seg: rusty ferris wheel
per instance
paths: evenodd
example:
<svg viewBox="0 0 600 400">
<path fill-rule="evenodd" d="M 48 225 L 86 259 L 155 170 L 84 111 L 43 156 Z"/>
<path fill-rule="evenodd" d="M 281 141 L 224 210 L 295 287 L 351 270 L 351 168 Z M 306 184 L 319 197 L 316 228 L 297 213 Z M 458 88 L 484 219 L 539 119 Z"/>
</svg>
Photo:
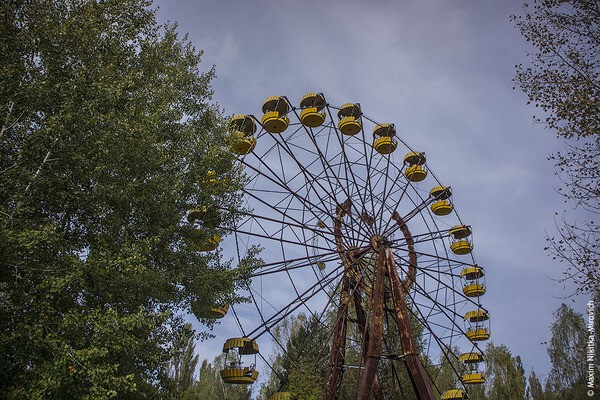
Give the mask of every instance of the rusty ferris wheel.
<svg viewBox="0 0 600 400">
<path fill-rule="evenodd" d="M 486 381 L 481 366 L 483 355 L 478 343 L 490 337 L 489 313 L 480 302 L 485 292 L 484 269 L 475 263 L 471 227 L 462 223 L 454 207 L 451 188 L 445 185 L 429 170 L 425 153 L 411 148 L 397 133 L 394 124 L 379 123 L 366 116 L 358 103 L 350 103 L 337 107 L 330 105 L 322 93 L 308 93 L 295 108 L 286 96 L 269 97 L 262 105 L 262 119 L 249 115 L 234 115 L 230 121 L 231 147 L 249 178 L 244 190 L 246 212 L 233 230 L 239 258 L 253 246 L 261 246 L 264 265 L 254 272 L 247 293 L 253 304 L 240 305 L 228 313 L 229 306 L 214 307 L 213 318 L 234 314 L 242 336 L 228 339 L 223 347 L 230 360 L 221 374 L 224 383 L 253 384 L 261 372 L 255 360 L 262 357 L 264 370 L 269 368 L 269 361 L 260 354 L 259 343 L 287 316 L 303 311 L 319 320 L 329 315 L 327 352 L 322 352 L 325 369 L 323 399 L 338 399 L 343 386 L 356 399 L 397 399 L 409 392 L 418 399 L 467 399 L 469 387 Z M 218 218 L 212 210 L 202 209 L 191 212 L 188 219 L 206 233 L 202 251 L 209 251 L 219 246 Z M 283 387 L 270 398 L 276 400 L 293 399 L 295 395 Z M 453 379 L 442 382 L 437 375 L 449 371 Z M 401 383 L 400 370 L 409 378 L 409 384 Z"/>
</svg>

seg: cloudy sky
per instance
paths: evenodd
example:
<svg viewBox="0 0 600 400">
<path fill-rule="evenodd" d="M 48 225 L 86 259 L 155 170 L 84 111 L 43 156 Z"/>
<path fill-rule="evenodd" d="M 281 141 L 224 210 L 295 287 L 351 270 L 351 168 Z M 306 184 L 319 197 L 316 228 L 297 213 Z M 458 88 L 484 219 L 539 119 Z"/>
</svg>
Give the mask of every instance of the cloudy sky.
<svg viewBox="0 0 600 400">
<path fill-rule="evenodd" d="M 495 344 L 504 344 L 522 358 L 528 374 L 533 367 L 537 374 L 546 377 L 550 366 L 543 342 L 549 341 L 552 313 L 570 292 L 549 278 L 559 278 L 561 269 L 544 251 L 546 230 L 552 233 L 554 213 L 567 207 L 554 191 L 559 184 L 547 155 L 563 146 L 552 133 L 532 123 L 532 115 L 538 111 L 526 105 L 526 97 L 518 90 L 513 90 L 514 64 L 527 61 L 527 46 L 509 19 L 509 14 L 521 12 L 521 0 L 427 0 L 323 1 L 259 0 L 255 1 L 157 0 L 159 21 L 178 21 L 180 33 L 187 33 L 195 47 L 204 51 L 202 68 L 216 67 L 215 99 L 227 114 L 248 113 L 259 115 L 263 100 L 270 96 L 283 94 L 298 101 L 307 91 L 323 92 L 332 104 L 360 102 L 364 113 L 376 120 L 394 122 L 400 136 L 412 146 L 427 152 L 429 166 L 437 176 L 451 182 L 456 206 L 463 220 L 474 227 L 477 262 L 486 268 L 488 291 L 484 301 L 491 314 L 492 339 Z M 220 337 L 197 345 L 202 357 L 211 359 L 225 338 Z M 580 297 L 572 305 L 584 314 L 586 298 Z M 213 332 L 225 335 L 231 323 L 225 322 Z"/>
</svg>

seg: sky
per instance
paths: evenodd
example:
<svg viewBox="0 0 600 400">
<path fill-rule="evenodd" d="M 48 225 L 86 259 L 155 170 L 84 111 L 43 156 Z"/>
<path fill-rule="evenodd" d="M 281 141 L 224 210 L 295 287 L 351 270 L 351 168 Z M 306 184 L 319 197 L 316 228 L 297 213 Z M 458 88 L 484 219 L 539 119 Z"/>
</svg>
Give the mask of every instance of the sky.
<svg viewBox="0 0 600 400">
<path fill-rule="evenodd" d="M 512 354 L 521 356 L 528 375 L 532 368 L 544 379 L 551 368 L 544 343 L 549 341 L 553 311 L 564 301 L 584 315 L 588 298 L 562 299 L 572 292 L 552 279 L 560 278 L 561 266 L 544 251 L 546 234 L 554 233 L 554 213 L 565 209 L 574 214 L 556 192 L 559 183 L 548 155 L 564 146 L 553 133 L 533 123 L 532 116 L 541 112 L 526 104 L 526 95 L 512 87 L 515 64 L 527 62 L 527 44 L 509 19 L 509 15 L 521 12 L 521 0 L 494 1 L 488 0 L 315 1 L 267 0 L 248 1 L 162 0 L 157 2 L 159 22 L 178 22 L 180 34 L 186 34 L 196 49 L 204 51 L 200 68 L 207 70 L 215 65 L 214 98 L 227 115 L 248 112 L 259 116 L 263 100 L 270 96 L 285 95 L 297 101 L 307 92 L 322 92 L 333 105 L 360 101 L 363 111 L 375 120 L 394 122 L 399 136 L 413 147 L 426 151 L 429 166 L 437 176 L 451 182 L 456 206 L 462 219 L 473 227 L 477 262 L 486 268 L 487 291 L 484 302 L 491 315 L 492 342 L 509 346 Z M 226 320 L 212 332 L 218 337 L 196 345 L 201 357 L 211 359 L 234 327 Z"/>
</svg>

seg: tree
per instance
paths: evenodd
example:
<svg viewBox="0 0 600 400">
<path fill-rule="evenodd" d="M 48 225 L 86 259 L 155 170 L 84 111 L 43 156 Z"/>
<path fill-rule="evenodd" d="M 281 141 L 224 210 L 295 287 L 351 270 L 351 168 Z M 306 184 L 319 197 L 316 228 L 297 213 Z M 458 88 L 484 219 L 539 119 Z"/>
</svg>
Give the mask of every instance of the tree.
<svg viewBox="0 0 600 400">
<path fill-rule="evenodd" d="M 554 320 L 551 326 L 552 337 L 547 350 L 551 360 L 552 366 L 547 382 L 548 390 L 558 398 L 565 400 L 586 398 L 587 389 L 586 387 L 588 366 L 586 362 L 586 347 L 588 339 L 584 317 L 563 303 L 554 313 Z"/>
<path fill-rule="evenodd" d="M 485 355 L 487 370 L 486 395 L 489 400 L 508 400 L 525 399 L 526 383 L 525 373 L 520 356 L 513 356 L 508 348 L 503 345 L 496 345 L 489 343 L 486 348 Z"/>
<path fill-rule="evenodd" d="M 533 368 L 528 379 L 528 385 L 527 390 L 528 394 L 526 398 L 536 400 L 544 400 L 547 398 L 546 394 L 543 389 L 542 385 Z"/>
<path fill-rule="evenodd" d="M 558 175 L 564 185 L 559 191 L 566 199 L 589 215 L 582 221 L 569 222 L 564 216 L 557 221 L 558 237 L 549 236 L 547 249 L 553 257 L 568 264 L 561 281 L 576 283 L 576 293 L 600 291 L 600 275 L 598 268 L 600 261 L 600 229 L 594 221 L 600 212 L 599 204 L 600 194 L 600 45 L 600 2 L 596 0 L 533 0 L 532 5 L 524 4 L 525 15 L 512 17 L 524 38 L 533 45 L 534 51 L 529 54 L 531 61 L 530 65 L 518 64 L 514 81 L 529 96 L 529 101 L 544 112 L 545 118 L 534 117 L 534 121 L 544 123 L 566 142 L 566 153 L 558 152 L 549 158 L 555 162 Z"/>
<path fill-rule="evenodd" d="M 223 211 L 221 227 L 214 230 L 223 236 L 234 222 L 242 178 L 228 150 L 220 109 L 210 103 L 210 83 L 215 71 L 199 72 L 200 55 L 186 39 L 179 39 L 174 26 L 158 27 L 149 1 L 125 0 L 14 0 L 0 2 L 0 298 L 0 398 L 73 398 L 90 399 L 167 397 L 167 369 L 172 341 L 183 330 L 181 312 L 193 312 L 200 318 L 212 305 L 235 301 L 234 280 L 240 273 L 221 260 L 220 253 L 199 253 L 191 245 L 195 230 L 183 220 L 187 209 L 203 204 Z"/>
<path fill-rule="evenodd" d="M 195 354 L 195 336 L 191 324 L 186 323 L 179 337 L 175 339 L 172 349 L 172 355 L 169 370 L 169 375 L 174 384 L 174 391 L 176 398 L 181 398 L 191 388 L 195 381 L 194 375 L 199 359 L 199 355 Z"/>
</svg>

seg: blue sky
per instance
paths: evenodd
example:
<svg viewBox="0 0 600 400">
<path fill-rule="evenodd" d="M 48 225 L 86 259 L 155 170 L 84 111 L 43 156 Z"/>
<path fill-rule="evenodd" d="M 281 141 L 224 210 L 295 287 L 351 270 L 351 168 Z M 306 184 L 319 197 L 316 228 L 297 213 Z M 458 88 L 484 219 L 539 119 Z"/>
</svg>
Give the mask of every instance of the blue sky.
<svg viewBox="0 0 600 400">
<path fill-rule="evenodd" d="M 555 192 L 559 184 L 547 155 L 563 146 L 553 133 L 532 122 L 532 115 L 541 112 L 526 105 L 526 97 L 512 84 L 515 64 L 527 62 L 527 45 L 509 19 L 509 14 L 521 12 L 521 1 L 415 0 L 389 1 L 293 1 L 289 0 L 219 1 L 157 0 L 159 21 L 178 22 L 181 34 L 187 33 L 195 47 L 204 51 L 202 66 L 206 69 L 215 64 L 217 77 L 213 82 L 214 99 L 227 114 L 248 113 L 259 115 L 263 100 L 276 94 L 299 100 L 307 91 L 323 92 L 333 105 L 359 101 L 364 112 L 375 120 L 395 122 L 399 135 L 412 146 L 427 152 L 428 164 L 438 177 L 451 182 L 456 206 L 463 220 L 474 227 L 476 261 L 486 268 L 488 291 L 483 302 L 491 314 L 492 342 L 507 345 L 515 355 L 520 354 L 528 374 L 533 367 L 539 376 L 546 377 L 550 366 L 543 342 L 550 340 L 549 328 L 553 312 L 571 291 L 550 279 L 560 277 L 561 267 L 545 253 L 545 234 L 554 230 L 554 213 L 569 207 Z M 220 337 L 196 345 L 201 357 L 211 359 L 235 326 L 227 320 L 213 331 Z M 587 299 L 581 296 L 572 305 L 583 314 Z"/>
</svg>

